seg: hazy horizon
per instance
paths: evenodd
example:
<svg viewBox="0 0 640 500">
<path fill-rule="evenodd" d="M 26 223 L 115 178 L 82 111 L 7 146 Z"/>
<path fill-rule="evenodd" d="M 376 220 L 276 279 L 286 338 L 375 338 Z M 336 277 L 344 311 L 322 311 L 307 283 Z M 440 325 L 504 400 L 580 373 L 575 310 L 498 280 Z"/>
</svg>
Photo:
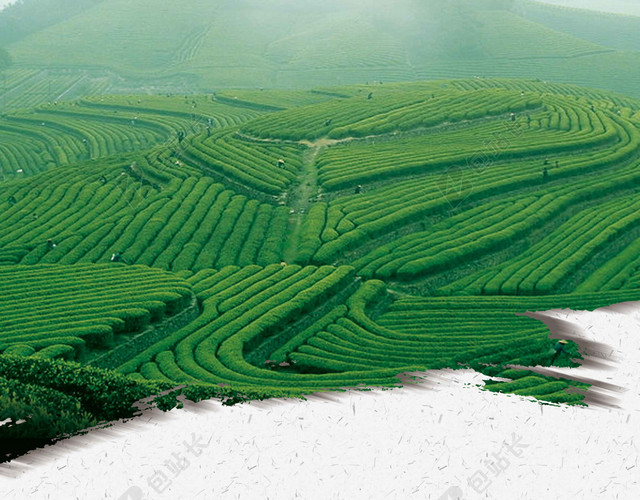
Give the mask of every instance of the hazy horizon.
<svg viewBox="0 0 640 500">
<path fill-rule="evenodd" d="M 535 0 L 540 2 L 555 5 L 578 8 L 607 12 L 640 16 L 640 2 L 632 0 L 546 0 Z M 0 0 L 0 11 L 8 5 L 16 2 L 18 0 Z"/>
<path fill-rule="evenodd" d="M 633 0 L 549 0 L 535 0 L 547 4 L 562 6 L 607 12 L 640 16 L 640 2 Z"/>
</svg>

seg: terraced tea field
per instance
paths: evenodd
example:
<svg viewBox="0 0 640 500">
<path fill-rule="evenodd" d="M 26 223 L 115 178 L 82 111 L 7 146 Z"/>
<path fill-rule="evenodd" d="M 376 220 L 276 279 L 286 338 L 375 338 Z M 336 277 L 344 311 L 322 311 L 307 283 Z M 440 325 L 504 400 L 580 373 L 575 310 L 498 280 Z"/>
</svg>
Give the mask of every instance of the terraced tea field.
<svg viewBox="0 0 640 500">
<path fill-rule="evenodd" d="M 204 96 L 100 96 L 6 112 L 0 120 L 0 387 L 4 398 L 18 385 L 31 396 L 14 404 L 32 406 L 39 397 L 72 403 L 78 429 L 114 414 L 92 406 L 63 380 L 92 377 L 98 399 L 113 397 L 113 387 L 127 387 L 120 404 L 126 406 L 132 397 L 180 385 L 194 399 L 216 395 L 237 401 L 363 386 L 398 386 L 398 374 L 429 369 L 469 367 L 500 378 L 486 388 L 528 396 L 552 403 L 583 404 L 585 385 L 568 379 L 551 379 L 512 366 L 578 366 L 582 355 L 572 341 L 558 357 L 547 327 L 524 313 L 555 308 L 592 309 L 640 297 L 640 203 L 640 102 L 597 90 L 528 80 L 476 79 L 394 84 L 374 84 L 301 91 L 228 90 Z M 41 411 L 51 416 L 60 409 L 53 402 Z M 8 425 L 2 430 L 19 435 L 20 425 Z M 61 428 L 53 426 L 43 438 L 55 437 Z"/>
</svg>

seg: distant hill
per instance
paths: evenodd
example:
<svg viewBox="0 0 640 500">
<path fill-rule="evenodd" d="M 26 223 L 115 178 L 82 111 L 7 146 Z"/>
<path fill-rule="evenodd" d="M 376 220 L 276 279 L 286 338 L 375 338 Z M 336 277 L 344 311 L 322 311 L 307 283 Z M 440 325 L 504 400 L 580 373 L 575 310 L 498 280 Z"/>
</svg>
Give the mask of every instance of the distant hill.
<svg viewBox="0 0 640 500">
<path fill-rule="evenodd" d="M 624 51 L 640 51 L 640 17 L 636 16 L 611 14 L 581 9 L 551 6 L 544 3 L 525 1 L 519 3 L 516 10 L 518 14 L 529 20 L 591 42 L 607 47 Z M 576 7 L 584 2 L 574 2 Z M 638 11 L 640 14 L 640 4 L 637 4 Z"/>
<path fill-rule="evenodd" d="M 605 2 L 602 0 L 539 0 L 544 3 L 575 8 L 588 9 L 613 13 L 640 16 L 640 4 L 635 0 L 608 0 Z"/>
<path fill-rule="evenodd" d="M 532 78 L 608 89 L 640 96 L 640 40 L 637 36 L 639 18 L 611 15 L 597 17 L 591 12 L 556 7 L 526 0 L 435 1 L 401 0 L 335 1 L 295 0 L 183 0 L 26 0 L 0 13 L 0 30 L 17 69 L 34 71 L 29 78 L 41 78 L 44 70 L 49 82 L 58 72 L 82 74 L 85 86 L 60 84 L 49 94 L 33 79 L 27 83 L 46 100 L 84 95 L 88 92 L 172 91 L 181 92 L 209 91 L 218 88 L 305 88 L 356 83 L 483 76 Z M 15 15 L 26 21 L 23 30 L 8 32 L 1 27 L 10 25 Z M 87 78 L 101 78 L 89 84 Z"/>
<path fill-rule="evenodd" d="M 0 2 L 0 39 L 0 45 L 20 40 L 26 36 L 63 21 L 99 3 L 104 0 L 19 0 L 6 6 Z"/>
</svg>

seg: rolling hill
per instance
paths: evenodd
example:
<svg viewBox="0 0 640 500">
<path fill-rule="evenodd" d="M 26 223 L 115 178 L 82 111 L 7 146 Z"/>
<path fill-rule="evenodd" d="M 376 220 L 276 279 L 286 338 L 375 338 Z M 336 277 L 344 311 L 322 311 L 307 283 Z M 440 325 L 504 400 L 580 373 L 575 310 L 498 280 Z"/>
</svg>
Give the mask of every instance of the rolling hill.
<svg viewBox="0 0 640 500">
<path fill-rule="evenodd" d="M 399 81 L 480 76 L 530 78 L 604 88 L 638 96 L 640 46 L 636 35 L 640 18 L 618 15 L 597 15 L 592 12 L 552 6 L 526 0 L 465 2 L 447 2 L 445 9 L 435 1 L 416 3 L 410 0 L 379 2 L 279 2 L 187 0 L 178 4 L 167 0 L 111 0 L 78 2 L 55 0 L 65 5 L 59 15 L 32 22 L 28 29 L 5 36 L 4 46 L 13 59 L 13 69 L 3 71 L 4 88 L 14 90 L 0 93 L 0 105 L 10 108 L 101 93 L 160 92 L 206 92 L 221 88 L 306 88 L 380 81 Z M 0 13 L 0 26 L 36 17 L 38 2 L 26 2 L 21 13 L 17 8 Z"/>
</svg>

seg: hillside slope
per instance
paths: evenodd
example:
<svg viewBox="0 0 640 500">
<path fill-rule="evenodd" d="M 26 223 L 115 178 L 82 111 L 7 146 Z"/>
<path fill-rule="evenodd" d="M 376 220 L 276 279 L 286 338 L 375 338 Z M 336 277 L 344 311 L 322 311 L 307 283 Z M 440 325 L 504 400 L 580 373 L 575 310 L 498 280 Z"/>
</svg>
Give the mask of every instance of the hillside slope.
<svg viewBox="0 0 640 500">
<path fill-rule="evenodd" d="M 484 0 L 477 2 L 448 2 L 446 8 L 433 1 L 417 5 L 410 0 L 377 2 L 280 2 L 187 0 L 179 3 L 162 0 L 103 0 L 73 15 L 22 37 L 6 46 L 18 67 L 70 71 L 111 72 L 107 86 L 112 93 L 124 87 L 158 91 L 160 85 L 179 92 L 225 87 L 264 87 L 301 88 L 380 81 L 394 81 L 477 76 L 534 78 L 601 87 L 637 95 L 640 79 L 640 45 L 632 34 L 635 17 L 607 15 L 605 26 L 596 29 L 592 13 L 570 10 L 572 22 L 553 20 L 568 10 L 531 2 Z M 60 93 L 49 95 L 42 91 L 43 102 L 58 97 Z M 0 14 L 0 26 L 7 23 L 6 15 Z M 103 92 L 92 88 L 85 92 Z"/>
</svg>

